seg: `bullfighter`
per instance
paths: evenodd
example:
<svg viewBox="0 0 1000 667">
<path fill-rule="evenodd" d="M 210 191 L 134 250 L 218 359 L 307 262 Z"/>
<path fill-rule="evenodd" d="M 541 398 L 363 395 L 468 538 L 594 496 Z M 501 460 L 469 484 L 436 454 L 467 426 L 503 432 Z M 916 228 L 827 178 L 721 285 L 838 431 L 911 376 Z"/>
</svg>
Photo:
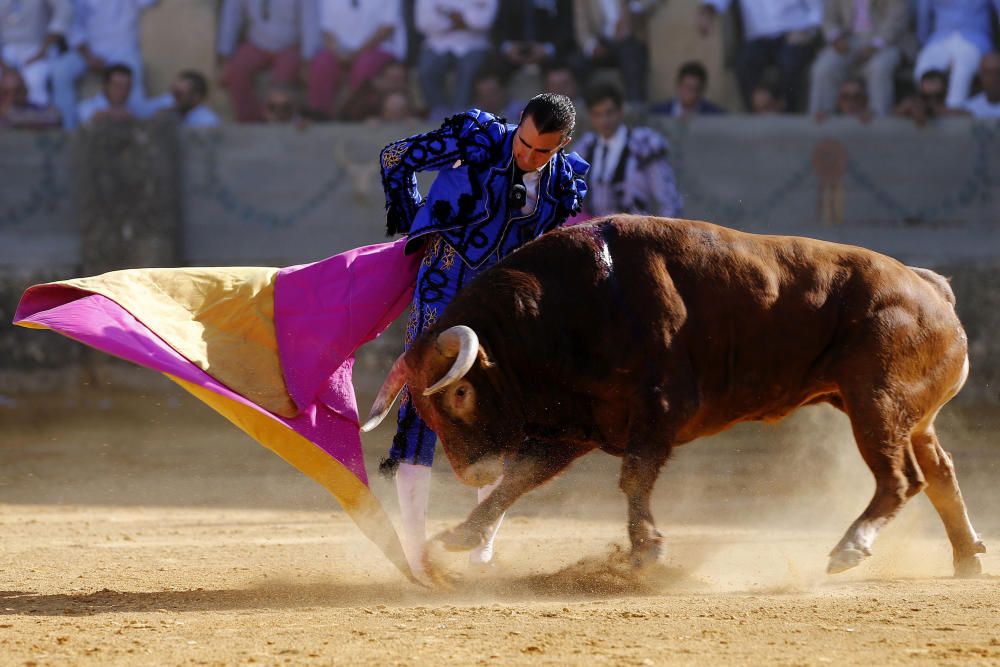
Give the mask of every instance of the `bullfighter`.
<svg viewBox="0 0 1000 667">
<path fill-rule="evenodd" d="M 563 150 L 571 139 L 576 115 L 572 100 L 562 95 L 540 94 L 526 103 L 517 126 L 477 108 L 448 118 L 438 130 L 393 142 L 382 150 L 380 160 L 385 197 L 388 234 L 408 234 L 407 253 L 423 253 L 406 330 L 406 349 L 423 331 L 434 324 L 447 305 L 464 285 L 525 243 L 553 229 L 579 212 L 588 187 L 583 179 L 589 166 L 579 155 Z M 380 471 L 395 478 L 401 511 L 403 548 L 414 574 L 423 573 L 421 559 L 426 539 L 425 524 L 436 435 L 419 416 L 405 391 L 397 417 L 397 433 Z M 492 562 L 494 538 L 503 516 L 493 524 L 488 540 L 469 556 L 474 565 Z M 425 199 L 419 191 L 415 173 L 421 171 L 438 171 Z M 493 485 L 479 489 L 480 502 L 492 492 Z"/>
</svg>

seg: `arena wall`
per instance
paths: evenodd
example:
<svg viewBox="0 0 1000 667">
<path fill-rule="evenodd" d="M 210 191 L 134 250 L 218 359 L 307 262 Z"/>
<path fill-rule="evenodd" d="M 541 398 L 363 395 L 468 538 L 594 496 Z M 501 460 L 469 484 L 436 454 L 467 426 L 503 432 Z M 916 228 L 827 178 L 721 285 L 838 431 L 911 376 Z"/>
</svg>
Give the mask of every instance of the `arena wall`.
<svg viewBox="0 0 1000 667">
<path fill-rule="evenodd" d="M 48 390 L 74 382 L 87 355 L 54 335 L 24 331 L 9 326 L 20 292 L 31 283 L 131 266 L 174 265 L 288 265 L 313 261 L 348 248 L 383 241 L 383 202 L 376 158 L 381 145 L 423 127 L 323 125 L 304 128 L 230 125 L 214 130 L 181 132 L 164 122 L 102 127 L 78 133 L 0 133 L 0 345 L 0 393 Z M 805 118 L 730 118 L 651 122 L 670 137 L 673 162 L 686 203 L 685 215 L 755 232 L 804 235 L 866 246 L 953 277 L 960 313 L 969 333 L 973 372 L 962 398 L 971 401 L 1000 402 L 1000 253 L 1000 125 L 955 118 L 921 130 L 901 121 L 880 120 L 869 126 L 837 120 L 818 125 Z M 399 344 L 396 328 L 373 348 L 375 356 L 394 353 Z M 361 361 L 360 366 L 378 368 L 381 361 Z"/>
</svg>

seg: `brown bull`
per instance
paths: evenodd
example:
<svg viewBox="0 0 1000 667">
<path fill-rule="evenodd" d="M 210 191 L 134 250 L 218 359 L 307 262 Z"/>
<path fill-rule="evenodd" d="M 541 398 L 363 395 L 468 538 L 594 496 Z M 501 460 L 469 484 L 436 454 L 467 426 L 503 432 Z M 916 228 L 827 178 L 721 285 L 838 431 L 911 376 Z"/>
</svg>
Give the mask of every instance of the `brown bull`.
<svg viewBox="0 0 1000 667">
<path fill-rule="evenodd" d="M 518 497 L 556 475 L 576 458 L 596 448 L 623 458 L 620 485 L 626 495 L 633 562 L 640 565 L 656 560 L 662 544 L 649 507 L 652 488 L 673 447 L 746 421 L 779 419 L 801 406 L 827 402 L 848 414 L 858 446 L 877 483 L 871 502 L 831 552 L 828 572 L 849 570 L 869 554 L 878 530 L 914 495 L 925 489 L 942 520 L 952 545 L 956 575 L 978 574 L 984 546 L 970 524 L 950 456 L 938 442 L 933 423 L 940 408 L 960 390 L 968 374 L 967 339 L 954 310 L 954 295 L 943 277 L 861 248 L 802 238 L 753 235 L 702 222 L 621 216 L 557 231 L 527 245 L 472 282 L 449 306 L 438 323 L 396 361 L 375 402 L 366 430 L 380 422 L 405 383 L 419 412 L 437 434 L 460 480 L 479 487 L 503 475 L 502 483 L 459 526 L 436 537 L 449 549 L 470 549 L 481 543 L 488 528 Z"/>
</svg>

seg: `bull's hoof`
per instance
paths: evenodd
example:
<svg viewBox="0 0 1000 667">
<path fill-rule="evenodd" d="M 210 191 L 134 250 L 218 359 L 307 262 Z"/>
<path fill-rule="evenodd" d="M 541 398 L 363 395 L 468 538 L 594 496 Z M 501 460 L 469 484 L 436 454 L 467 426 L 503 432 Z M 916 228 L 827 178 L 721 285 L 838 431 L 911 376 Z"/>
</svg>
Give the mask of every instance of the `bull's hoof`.
<svg viewBox="0 0 1000 667">
<path fill-rule="evenodd" d="M 954 576 L 957 578 L 969 578 L 979 576 L 982 572 L 982 566 L 979 555 L 987 552 L 985 545 L 982 541 L 977 541 L 969 552 L 961 555 L 956 554 L 954 560 Z"/>
<path fill-rule="evenodd" d="M 982 565 L 979 556 L 970 556 L 954 562 L 954 576 L 957 578 L 973 578 L 982 574 Z"/>
<path fill-rule="evenodd" d="M 853 568 L 862 562 L 862 561 L 871 554 L 862 550 L 854 548 L 842 548 L 831 553 L 827 569 L 827 574 L 837 574 Z"/>
<path fill-rule="evenodd" d="M 630 565 L 637 570 L 644 570 L 654 565 L 659 561 L 663 551 L 662 541 L 658 538 L 654 539 L 645 540 L 642 544 L 634 546 L 630 555 Z"/>
<path fill-rule="evenodd" d="M 972 546 L 972 548 L 960 554 L 956 552 L 953 560 L 955 577 L 958 578 L 969 578 L 979 576 L 982 572 L 982 565 L 978 555 L 986 552 L 985 544 L 981 541 L 976 541 Z"/>
<path fill-rule="evenodd" d="M 433 541 L 438 543 L 445 549 L 449 551 L 469 551 L 481 545 L 485 542 L 485 537 L 482 532 L 462 524 L 452 529 L 441 532 L 433 538 Z"/>
</svg>

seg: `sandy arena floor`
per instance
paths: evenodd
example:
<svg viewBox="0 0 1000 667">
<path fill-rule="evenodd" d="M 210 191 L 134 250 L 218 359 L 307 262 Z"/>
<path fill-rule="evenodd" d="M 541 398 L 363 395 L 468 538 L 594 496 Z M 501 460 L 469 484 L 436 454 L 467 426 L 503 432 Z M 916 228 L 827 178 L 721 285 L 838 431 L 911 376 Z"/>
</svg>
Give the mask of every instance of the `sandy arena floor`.
<svg viewBox="0 0 1000 667">
<path fill-rule="evenodd" d="M 616 488 L 616 460 L 596 454 L 513 508 L 498 539 L 499 563 L 489 572 L 471 572 L 454 592 L 422 590 L 403 581 L 322 490 L 194 402 L 175 392 L 155 399 L 115 396 L 49 403 L 6 401 L 0 411 L 0 660 L 5 665 L 126 664 L 297 664 L 922 665 L 1000 665 L 1000 448 L 995 438 L 996 414 L 945 414 L 940 423 L 943 443 L 953 450 L 972 517 L 992 551 L 983 559 L 988 576 L 974 580 L 950 579 L 950 548 L 927 499 L 918 496 L 880 536 L 875 555 L 855 571 L 831 578 L 824 574 L 827 552 L 870 497 L 873 484 L 846 433 L 846 422 L 828 412 L 815 412 L 781 427 L 754 427 L 680 449 L 659 483 L 654 508 L 670 545 L 666 561 L 640 580 L 619 564 L 625 542 L 624 502 Z M 431 529 L 448 526 L 472 506 L 473 491 L 459 487 L 446 467 L 436 469 Z M 392 487 L 378 479 L 373 486 L 395 516 Z M 372 462 L 382 454 L 387 430 L 368 441 Z"/>
</svg>

